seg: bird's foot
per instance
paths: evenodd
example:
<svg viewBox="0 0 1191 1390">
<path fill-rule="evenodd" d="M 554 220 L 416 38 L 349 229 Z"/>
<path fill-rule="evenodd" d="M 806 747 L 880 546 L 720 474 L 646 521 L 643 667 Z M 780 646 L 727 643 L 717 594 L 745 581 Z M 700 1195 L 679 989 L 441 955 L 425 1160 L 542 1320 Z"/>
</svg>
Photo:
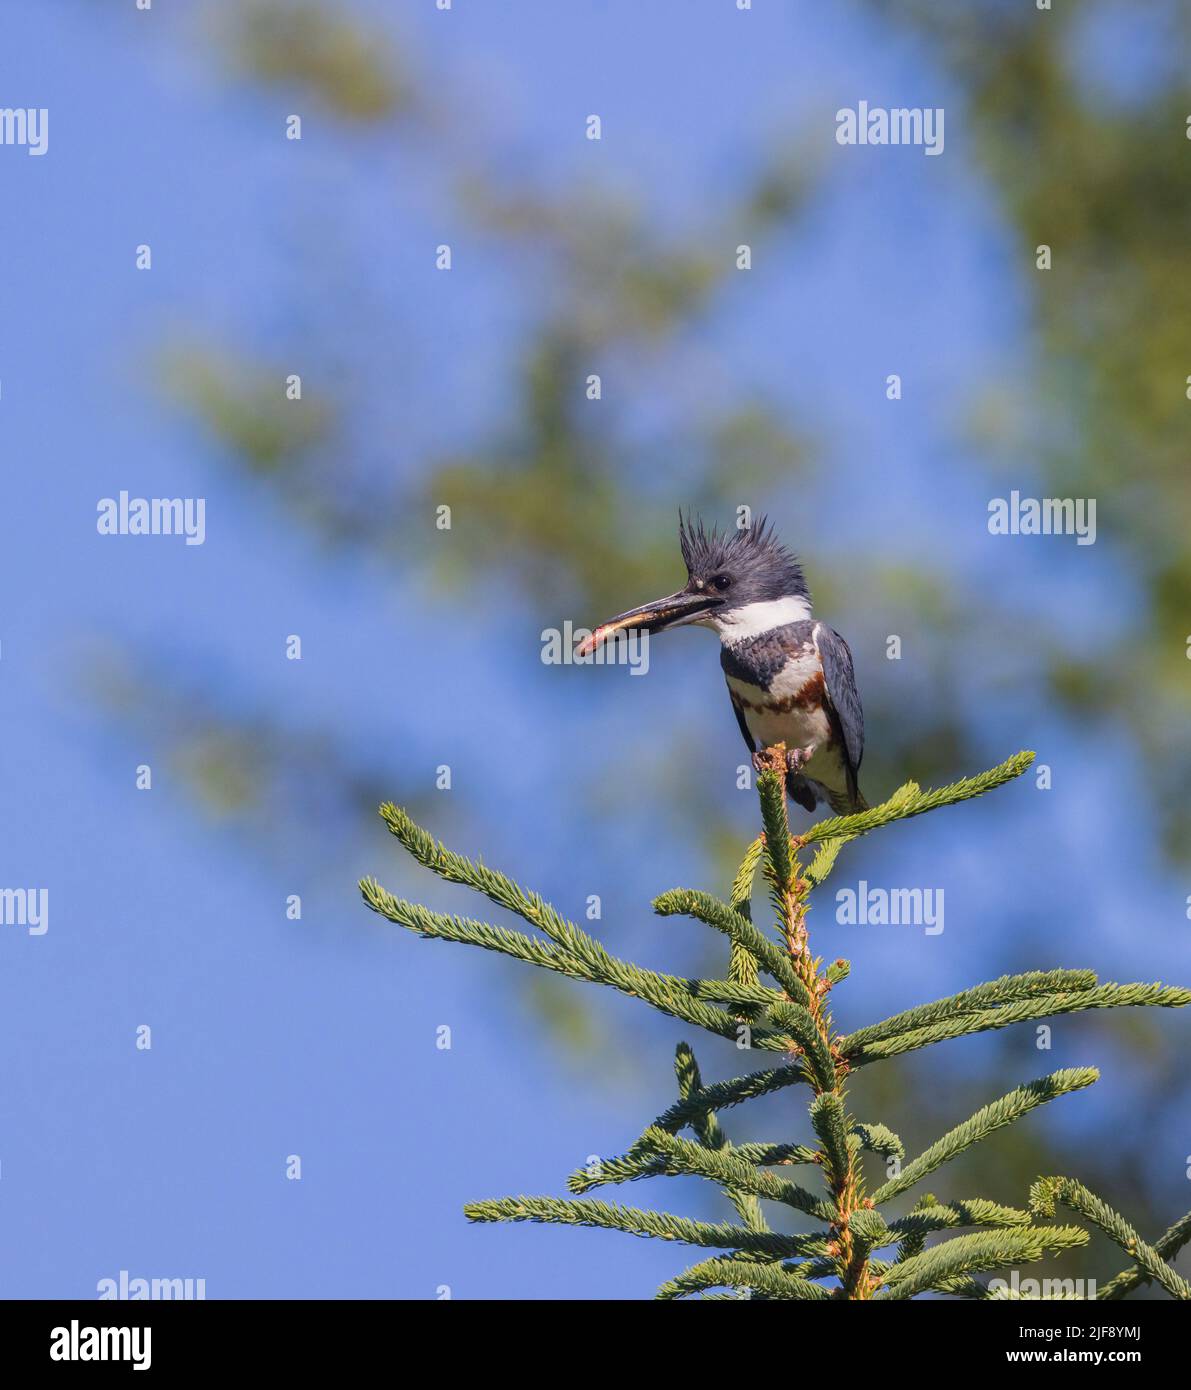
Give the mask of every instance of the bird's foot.
<svg viewBox="0 0 1191 1390">
<path fill-rule="evenodd" d="M 792 773 L 799 773 L 813 755 L 814 751 L 812 745 L 801 749 L 792 749 L 787 751 L 786 758 L 788 771 Z"/>
<path fill-rule="evenodd" d="M 784 750 L 781 744 L 773 747 L 763 749 L 752 753 L 752 763 L 754 770 L 759 773 L 767 771 L 781 771 L 783 763 L 787 772 L 798 773 L 809 762 L 815 750 L 812 745 L 801 749 Z"/>
</svg>

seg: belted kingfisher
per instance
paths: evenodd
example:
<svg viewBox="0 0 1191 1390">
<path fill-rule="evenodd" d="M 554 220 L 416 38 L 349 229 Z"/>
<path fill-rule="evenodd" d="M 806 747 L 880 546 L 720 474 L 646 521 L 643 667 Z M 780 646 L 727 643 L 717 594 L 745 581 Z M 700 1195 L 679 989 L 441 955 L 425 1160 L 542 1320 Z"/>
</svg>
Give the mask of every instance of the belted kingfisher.
<svg viewBox="0 0 1191 1390">
<path fill-rule="evenodd" d="M 810 594 L 800 565 L 763 517 L 746 528 L 723 534 L 679 517 L 679 540 L 689 579 L 683 590 L 625 612 L 600 625 L 576 648 L 576 655 L 588 655 L 619 630 L 640 629 L 652 634 L 686 624 L 713 628 L 721 639 L 721 662 L 739 727 L 756 765 L 760 751 L 781 741 L 787 746 L 788 794 L 810 812 L 823 801 L 841 815 L 868 808 L 857 783 L 864 742 L 863 714 L 848 644 L 838 633 L 812 616 Z"/>
</svg>

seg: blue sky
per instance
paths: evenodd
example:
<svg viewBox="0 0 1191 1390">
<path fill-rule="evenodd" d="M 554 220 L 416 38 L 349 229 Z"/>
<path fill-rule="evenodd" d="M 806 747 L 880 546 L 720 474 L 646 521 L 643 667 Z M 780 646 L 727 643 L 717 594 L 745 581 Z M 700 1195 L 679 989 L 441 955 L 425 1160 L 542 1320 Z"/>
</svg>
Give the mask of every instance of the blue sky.
<svg viewBox="0 0 1191 1390">
<path fill-rule="evenodd" d="M 480 912 L 408 870 L 383 832 L 331 821 L 287 842 L 286 827 L 322 812 L 317 786 L 299 785 L 269 846 L 203 815 L 169 763 L 169 710 L 114 722 L 92 698 L 86 674 L 106 652 L 139 651 L 168 692 L 201 687 L 234 711 L 265 711 L 284 737 L 315 725 L 434 809 L 430 826 L 577 911 L 599 891 L 613 948 L 656 966 L 695 968 L 697 930 L 652 918 L 647 899 L 680 881 L 708 887 L 695 849 L 652 799 L 592 818 L 608 783 L 641 774 L 616 762 L 619 741 L 663 723 L 686 731 L 696 779 L 749 837 L 754 808 L 732 785 L 740 753 L 708 635 L 678 634 L 654 645 L 651 677 L 544 670 L 536 652 L 540 607 L 504 585 L 444 598 L 416 563 L 325 551 L 157 388 L 165 348 L 193 339 L 317 371 L 343 349 L 363 362 L 352 427 L 379 478 L 401 483 L 510 418 L 515 349 L 549 300 L 539 273 L 451 225 L 442 155 L 404 138 L 352 132 L 310 103 L 300 147 L 278 136 L 296 94 L 233 80 L 205 35 L 206 6 L 138 12 L 55 0 L 5 15 L 0 103 L 50 108 L 49 155 L 0 148 L 6 198 L 0 229 L 0 545 L 8 600 L 0 611 L 0 800 L 5 826 L 2 884 L 49 887 L 52 925 L 43 938 L 0 927 L 0 1025 L 8 1058 L 0 1134 L 0 1296 L 90 1296 L 107 1276 L 205 1277 L 209 1297 L 457 1297 L 644 1296 L 678 1267 L 673 1250 L 593 1232 L 466 1226 L 463 1201 L 514 1192 L 554 1192 L 590 1152 L 617 1153 L 670 1098 L 677 1024 L 645 1021 L 624 1094 L 565 1056 L 509 984 L 515 966 L 407 937 L 361 909 L 353 884 L 366 871 L 409 895 Z M 1055 541 L 1007 548 L 984 528 L 988 496 L 1035 482 L 1029 460 L 992 483 L 963 426 L 983 387 L 1029 371 L 1029 259 L 974 164 L 961 96 L 916 44 L 861 10 L 718 4 L 460 4 L 447 15 L 426 4 L 364 6 L 442 101 L 447 150 L 545 192 L 596 187 L 631 198 L 660 237 L 712 224 L 775 142 L 796 141 L 823 173 L 810 213 L 760 249 L 752 276 L 653 360 L 635 364 L 638 439 L 679 427 L 699 405 L 761 392 L 819 441 L 817 475 L 770 498 L 782 531 L 841 568 L 859 549 L 946 573 L 977 624 L 1007 597 L 1075 633 L 1128 616 L 1131 586 L 1111 548 Z M 1185 891 L 1160 861 L 1127 748 L 1112 755 L 1113 801 L 1104 798 L 1103 730 L 1068 729 L 1029 679 L 998 693 L 999 653 L 955 697 L 974 710 L 987 763 L 1028 745 L 1055 769 L 1050 793 L 1019 783 L 996 800 L 898 829 L 858 851 L 844 878 L 944 886 L 949 921 L 943 937 L 842 936 L 822 909 L 830 953 L 851 955 L 857 975 L 839 1012 L 856 1024 L 1013 967 L 1087 964 L 1117 978 L 1178 977 Z M 856 100 L 947 107 L 946 154 L 837 147 L 833 114 Z M 97 536 L 95 504 L 117 492 L 207 497 L 207 543 Z M 1109 1028 L 1065 1021 L 1041 1061 L 1026 1036 L 1009 1052 L 1016 1078 L 1114 1056 Z M 1077 1142 L 1128 1112 L 1121 1074 L 1035 1121 Z M 854 634 L 862 686 L 892 626 L 882 593 L 831 619 Z M 1154 1137 L 1150 1177 L 1178 1200 L 1187 1135 L 1176 1119 Z M 1115 824 L 1119 796 L 1138 803 L 1128 884 L 1104 870 L 1124 852 Z M 938 1063 L 943 1079 L 999 1046 L 975 1039 Z M 588 998 L 609 1031 L 628 1027 L 629 1000 Z M 451 283 L 431 271 L 430 249 L 445 236 L 459 251 Z M 603 113 L 606 138 L 594 148 L 579 135 L 589 110 Z M 683 1179 L 664 1192 L 669 1208 L 688 1211 L 697 1197 Z M 557 748 L 592 748 L 558 785 Z M 454 790 L 433 800 L 438 763 L 456 768 Z M 709 1041 L 701 1048 L 709 1075 L 734 1069 Z M 883 397 L 888 371 L 906 383 L 896 408 Z M 302 662 L 282 659 L 289 632 L 303 635 Z M 153 271 L 134 270 L 138 243 L 153 245 Z M 153 791 L 134 788 L 139 763 L 154 765 Z M 1162 1015 L 1159 1031 L 1186 1040 L 1180 1019 Z M 292 892 L 305 900 L 300 924 L 283 911 Z M 152 1051 L 134 1048 L 139 1025 L 153 1027 Z"/>
</svg>

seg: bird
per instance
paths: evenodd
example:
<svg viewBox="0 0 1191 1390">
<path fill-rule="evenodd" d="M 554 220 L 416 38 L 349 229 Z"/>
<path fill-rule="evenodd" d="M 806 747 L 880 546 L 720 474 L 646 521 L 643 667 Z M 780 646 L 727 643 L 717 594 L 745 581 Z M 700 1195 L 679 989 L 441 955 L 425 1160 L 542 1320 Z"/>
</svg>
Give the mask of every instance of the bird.
<svg viewBox="0 0 1191 1390">
<path fill-rule="evenodd" d="M 586 657 L 618 632 L 632 630 L 653 634 L 688 625 L 710 628 L 720 637 L 720 662 L 740 731 L 759 770 L 764 750 L 782 742 L 787 749 L 787 794 L 810 813 L 825 802 L 836 816 L 868 809 L 857 780 L 864 750 L 864 719 L 850 648 L 840 633 L 814 617 L 810 592 L 799 560 L 779 539 L 771 523 L 764 515 L 725 533 L 679 513 L 679 543 L 688 578 L 684 587 L 671 595 L 628 610 L 597 626 L 575 648 L 576 657 Z"/>
</svg>

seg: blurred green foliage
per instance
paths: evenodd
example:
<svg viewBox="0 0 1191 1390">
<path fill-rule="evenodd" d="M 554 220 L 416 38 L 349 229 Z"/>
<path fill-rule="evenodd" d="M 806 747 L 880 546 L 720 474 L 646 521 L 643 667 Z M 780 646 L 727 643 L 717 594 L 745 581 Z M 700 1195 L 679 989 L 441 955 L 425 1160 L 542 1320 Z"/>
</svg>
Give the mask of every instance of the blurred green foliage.
<svg viewBox="0 0 1191 1390">
<path fill-rule="evenodd" d="M 1191 109 L 1191 3 L 1139 4 L 1130 10 L 1135 24 L 1167 25 L 1172 49 L 1183 56 L 1166 83 L 1140 78 L 1127 96 L 1116 96 L 1079 66 L 1081 28 L 1111 12 L 1105 4 L 1057 5 L 1049 12 L 994 2 L 952 9 L 905 0 L 879 8 L 892 21 L 911 25 L 959 83 L 974 141 L 1019 240 L 1023 282 L 1031 294 L 1036 335 L 1029 379 L 1017 386 L 1020 408 L 1007 415 L 1029 425 L 985 444 L 1002 450 L 1002 465 L 1039 471 L 1049 495 L 1098 498 L 1098 525 L 1106 541 L 1121 547 L 1140 591 L 1137 619 L 1111 639 L 1128 643 L 1124 679 L 1106 679 L 1102 656 L 1071 651 L 1063 633 L 1055 633 L 1044 651 L 1053 690 L 1069 709 L 1088 718 L 1126 726 L 1144 754 L 1168 849 L 1184 860 L 1191 855 L 1191 806 L 1184 792 L 1191 776 L 1189 633 L 1191 629 L 1191 189 L 1187 116 Z M 1034 270 L 1036 246 L 1051 247 L 1053 269 Z"/>
<path fill-rule="evenodd" d="M 358 16 L 337 13 L 335 7 L 313 0 L 241 0 L 218 15 L 218 29 L 229 66 L 242 77 L 268 83 L 282 83 L 303 88 L 343 119 L 367 124 L 389 116 L 407 107 L 412 93 L 396 69 L 393 50 L 384 31 L 369 32 Z"/>
<path fill-rule="evenodd" d="M 506 166 L 489 171 L 470 140 L 456 138 L 435 80 L 393 34 L 332 3 L 254 1 L 219 8 L 217 56 L 239 78 L 308 93 L 352 129 L 389 128 L 449 169 L 453 216 L 534 269 L 524 283 L 536 316 L 519 352 L 514 417 L 467 451 L 429 461 L 401 498 L 390 476 L 344 491 L 351 441 L 334 399 L 286 410 L 279 370 L 187 342 L 176 345 L 164 380 L 173 399 L 196 418 L 223 452 L 307 521 L 311 533 L 398 561 L 399 554 L 424 556 L 425 518 L 436 504 L 451 504 L 462 543 L 436 564 L 448 589 L 499 571 L 550 621 L 563 609 L 598 619 L 675 581 L 674 498 L 712 514 L 807 480 L 820 452 L 782 403 L 753 398 L 705 408 L 678 436 L 636 441 L 623 418 L 635 406 L 633 372 L 595 416 L 582 391 L 586 373 L 664 357 L 733 291 L 730 247 L 786 233 L 816 201 L 816 170 L 796 140 L 774 156 L 717 226 L 663 237 L 608 189 L 545 195 Z M 1050 12 L 997 0 L 948 7 L 919 0 L 886 0 L 870 7 L 893 32 L 912 33 L 950 74 L 1019 258 L 1018 286 L 1028 296 L 1034 335 L 1018 376 L 974 387 L 967 420 L 991 479 L 1034 480 L 1052 495 L 1098 498 L 1100 533 L 1124 554 L 1138 586 L 1136 617 L 1110 640 L 1127 646 L 1122 678 L 1104 679 L 1103 658 L 1049 623 L 989 600 L 979 641 L 1011 640 L 1024 667 L 1041 672 L 1064 708 L 1128 733 L 1141 750 L 1170 853 L 1191 858 L 1188 629 L 1191 610 L 1191 487 L 1188 480 L 1191 350 L 1190 64 L 1174 79 L 1115 103 L 1073 66 L 1076 28 L 1097 6 L 1056 5 Z M 854 608 L 864 641 L 865 596 L 879 589 L 887 630 L 917 630 L 915 699 L 908 704 L 876 661 L 864 674 L 869 727 L 880 730 L 866 765 L 871 796 L 907 775 L 934 781 L 980 761 L 972 745 L 979 735 L 959 680 L 973 637 L 965 618 L 969 598 L 929 563 L 849 552 L 847 571 L 807 558 L 823 608 Z M 163 729 L 201 802 L 213 802 L 265 838 L 270 820 L 259 804 L 281 786 L 292 749 L 272 737 L 267 718 L 220 705 L 201 690 L 172 688 L 161 672 L 137 666 L 141 695 L 119 694 L 157 706 L 163 689 L 175 714 Z M 995 1198 L 1021 1201 L 1024 1179 L 1038 1171 L 1076 1169 L 1092 1185 L 1122 1190 L 1122 1163 L 1136 1190 L 1121 1201 L 1147 1233 L 1159 1227 L 1143 1178 L 1144 1111 L 1177 1090 L 1176 1067 L 1139 1092 L 1136 1134 L 1118 1136 L 1127 1153 L 1045 1153 L 1036 1134 L 1000 1151 L 998 1172 L 979 1174 Z M 545 984 L 535 998 L 539 1016 L 580 1050 L 609 1052 L 618 1041 Z M 318 766 L 337 800 L 371 807 L 382 792 L 410 798 L 399 782 L 378 788 L 335 755 Z M 702 811 L 690 828 L 725 866 L 740 852 L 724 824 Z M 923 1137 L 955 1118 L 943 1098 L 917 1090 Z M 681 817 L 692 790 L 666 758 L 660 789 Z M 1162 1056 L 1151 1028 L 1133 1040 L 1149 1071 Z M 1170 8 L 1179 44 L 1191 33 L 1191 7 L 1182 0 Z M 1053 270 L 1035 270 L 1035 247 L 1052 247 Z M 881 1085 L 913 1085 L 911 1062 Z M 990 1095 L 1003 1067 L 987 1062 Z M 325 758 L 316 731 L 310 756 Z"/>
<path fill-rule="evenodd" d="M 312 449 L 331 434 L 332 420 L 329 406 L 304 394 L 300 410 L 285 395 L 285 371 L 256 362 L 239 360 L 230 352 L 193 345 L 174 344 L 164 359 L 161 375 L 162 386 L 175 399 L 191 409 L 251 473 L 267 474 L 284 469 L 291 481 Z"/>
</svg>

